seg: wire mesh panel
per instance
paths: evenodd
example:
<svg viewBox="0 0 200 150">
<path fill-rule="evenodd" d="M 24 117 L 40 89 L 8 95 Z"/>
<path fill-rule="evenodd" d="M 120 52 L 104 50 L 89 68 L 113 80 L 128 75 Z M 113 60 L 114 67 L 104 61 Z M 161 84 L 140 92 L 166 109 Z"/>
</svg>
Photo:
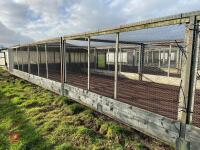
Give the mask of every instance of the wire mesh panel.
<svg viewBox="0 0 200 150">
<path fill-rule="evenodd" d="M 48 78 L 56 81 L 61 81 L 61 66 L 60 47 L 59 43 L 55 43 L 57 44 L 51 45 L 49 44 L 47 47 L 47 55 L 48 71 Z"/>
<path fill-rule="evenodd" d="M 180 78 L 179 69 L 182 67 L 177 64 L 179 62 L 178 57 L 179 48 L 177 45 L 176 41 L 171 41 L 162 39 L 162 29 L 158 28 L 153 29 L 149 29 L 138 32 L 122 33 L 120 37 L 122 41 L 135 38 L 137 42 L 134 43 L 134 40 L 131 44 L 125 45 L 121 45 L 122 50 L 119 49 L 118 66 L 119 66 L 118 79 L 117 100 L 119 100 L 132 105 L 173 119 L 177 119 L 178 111 L 178 102 L 179 94 Z M 136 39 L 138 33 L 144 34 L 143 40 Z M 167 27 L 167 29 L 163 31 L 166 32 L 169 30 L 169 34 L 174 27 Z M 150 32 L 151 37 L 151 41 L 145 40 Z M 154 35 L 152 34 L 158 34 L 161 36 Z"/>
<path fill-rule="evenodd" d="M 114 97 L 114 58 L 115 50 L 114 45 L 110 43 L 109 42 L 109 46 L 105 45 L 108 44 L 100 41 L 93 42 L 95 41 L 91 41 L 91 47 L 95 47 L 95 49 L 92 49 L 91 53 L 90 54 L 90 73 L 91 71 L 90 78 L 90 91 L 94 92 L 101 95 L 112 98 Z M 109 37 L 105 36 L 103 37 L 98 37 L 99 39 L 103 38 L 106 39 Z M 115 37 L 113 36 L 109 38 L 111 39 L 115 39 Z M 97 37 L 93 37 L 94 39 Z"/>
<path fill-rule="evenodd" d="M 28 72 L 28 67 L 29 59 L 27 47 L 21 47 L 20 50 L 21 55 L 22 67 L 22 71 L 27 72 Z"/>
<path fill-rule="evenodd" d="M 20 47 L 18 50 L 18 58 L 19 70 L 23 71 L 23 51 Z"/>
<path fill-rule="evenodd" d="M 46 78 L 47 76 L 46 65 L 46 61 L 45 46 L 43 45 L 39 45 L 38 48 L 39 53 L 38 51 L 39 63 L 39 76 Z"/>
<path fill-rule="evenodd" d="M 29 63 L 30 61 L 30 74 L 37 75 L 38 75 L 38 71 L 37 58 L 37 53 L 36 46 L 31 46 L 30 48 L 29 46 L 29 51 L 30 55 L 29 53 L 30 57 L 28 58 L 30 58 Z"/>
<path fill-rule="evenodd" d="M 67 42 L 65 45 L 64 60 L 65 60 L 64 64 L 66 69 L 65 70 L 64 77 L 65 75 L 65 83 L 79 87 L 83 89 L 87 89 L 87 82 L 88 78 L 87 73 L 87 65 L 88 60 L 87 49 L 87 43 L 85 42 L 80 43 L 77 41 L 67 41 Z"/>
</svg>

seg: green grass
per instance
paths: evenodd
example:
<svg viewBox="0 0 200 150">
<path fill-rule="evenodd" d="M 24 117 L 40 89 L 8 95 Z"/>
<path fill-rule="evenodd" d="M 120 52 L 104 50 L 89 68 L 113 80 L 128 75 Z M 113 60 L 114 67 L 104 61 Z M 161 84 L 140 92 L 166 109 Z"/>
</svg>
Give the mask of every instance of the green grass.
<svg viewBox="0 0 200 150">
<path fill-rule="evenodd" d="M 0 150 L 23 150 L 27 149 L 40 150 L 52 149 L 61 150 L 73 150 L 77 149 L 79 150 L 83 149 L 88 150 L 98 150 L 111 149 L 115 150 L 128 149 L 171 149 L 156 141 L 135 131 L 131 131 L 127 128 L 92 110 L 72 101 L 65 97 L 60 96 L 23 80 L 10 75 L 4 70 L 0 69 Z M 17 141 L 13 142 L 9 137 L 10 133 L 15 133 L 19 134 L 19 138 Z"/>
<path fill-rule="evenodd" d="M 105 63 L 106 59 L 105 61 L 105 55 L 103 54 L 99 54 L 98 57 L 98 67 L 101 68 L 105 68 Z"/>
</svg>

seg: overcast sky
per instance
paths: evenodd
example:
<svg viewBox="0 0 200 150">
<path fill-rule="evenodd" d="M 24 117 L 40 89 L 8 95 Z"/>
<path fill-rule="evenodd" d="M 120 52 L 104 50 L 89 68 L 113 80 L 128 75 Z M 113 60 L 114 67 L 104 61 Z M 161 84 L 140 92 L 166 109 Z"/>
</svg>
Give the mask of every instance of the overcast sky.
<svg viewBox="0 0 200 150">
<path fill-rule="evenodd" d="M 200 10 L 200 5 L 199 0 L 0 0 L 0 45 L 10 45 L 18 43 L 30 42 L 33 40 L 38 40 L 70 34 L 94 30 L 101 28 L 111 27 L 134 22 L 150 18 L 160 17 L 179 13 L 191 11 Z"/>
</svg>

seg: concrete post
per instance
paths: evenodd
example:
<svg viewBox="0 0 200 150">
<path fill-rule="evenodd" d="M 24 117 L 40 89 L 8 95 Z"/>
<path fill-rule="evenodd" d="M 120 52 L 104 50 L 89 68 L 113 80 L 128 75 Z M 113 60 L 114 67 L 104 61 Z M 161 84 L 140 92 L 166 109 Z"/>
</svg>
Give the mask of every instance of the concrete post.
<svg viewBox="0 0 200 150">
<path fill-rule="evenodd" d="M 88 37 L 88 82 L 87 89 L 90 90 L 90 37 Z"/>
<path fill-rule="evenodd" d="M 47 44 L 45 44 L 45 53 L 46 67 L 46 78 L 48 79 L 49 78 L 48 65 L 48 59 L 47 48 Z"/>
<path fill-rule="evenodd" d="M 171 62 L 171 51 L 172 47 L 170 43 L 169 49 L 168 62 L 168 78 L 170 76 L 170 72 Z"/>
<path fill-rule="evenodd" d="M 115 65 L 114 80 L 114 99 L 117 99 L 117 88 L 118 74 L 118 57 L 119 43 L 119 33 L 117 33 L 116 36 L 116 40 L 115 55 L 115 62 L 114 60 Z"/>
</svg>

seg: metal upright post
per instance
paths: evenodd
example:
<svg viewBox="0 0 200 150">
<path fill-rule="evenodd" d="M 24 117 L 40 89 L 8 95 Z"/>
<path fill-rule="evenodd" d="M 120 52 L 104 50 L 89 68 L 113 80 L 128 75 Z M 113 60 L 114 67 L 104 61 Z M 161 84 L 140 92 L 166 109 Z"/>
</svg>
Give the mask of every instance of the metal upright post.
<svg viewBox="0 0 200 150">
<path fill-rule="evenodd" d="M 171 62 L 171 51 L 172 47 L 170 43 L 169 49 L 168 62 L 168 78 L 170 76 L 170 72 Z"/>
<path fill-rule="evenodd" d="M 39 52 L 38 45 L 36 45 L 37 57 L 37 64 L 38 72 L 38 76 L 40 76 L 40 72 L 39 59 Z"/>
<path fill-rule="evenodd" d="M 116 36 L 116 40 L 115 55 L 115 62 L 114 60 L 115 65 L 114 80 L 114 99 L 117 99 L 117 88 L 118 74 L 118 57 L 119 43 L 119 33 L 117 33 Z"/>
<path fill-rule="evenodd" d="M 18 48 L 16 48 L 16 53 L 17 65 L 19 71 L 19 66 L 18 53 Z"/>
<path fill-rule="evenodd" d="M 95 47 L 94 49 L 94 70 L 96 71 L 97 58 L 97 54 L 96 51 L 97 51 Z"/>
<path fill-rule="evenodd" d="M 47 48 L 47 44 L 45 42 L 45 56 L 46 60 L 45 58 L 46 62 L 46 78 L 48 79 L 49 78 L 48 65 L 48 59 Z"/>
<path fill-rule="evenodd" d="M 88 37 L 88 82 L 87 89 L 90 90 L 90 37 Z"/>
<path fill-rule="evenodd" d="M 159 63 L 158 66 L 160 69 L 161 65 L 161 53 L 159 48 L 159 57 L 158 55 L 159 59 Z"/>
<path fill-rule="evenodd" d="M 61 64 L 60 69 L 61 67 L 60 71 L 60 75 L 61 79 L 60 79 L 62 84 L 63 82 L 64 84 L 63 73 L 63 39 L 61 36 L 60 41 L 60 66 Z M 63 92 L 63 91 L 62 90 L 62 92 Z M 63 93 L 62 94 L 63 96 Z"/>
<path fill-rule="evenodd" d="M 138 68 L 139 80 L 142 80 L 143 73 L 144 59 L 144 44 L 141 44 L 139 53 L 139 57 Z"/>
<path fill-rule="evenodd" d="M 163 65 L 165 68 L 165 49 L 163 49 Z"/>
<path fill-rule="evenodd" d="M 30 50 L 28 45 L 27 49 L 28 55 L 28 73 L 31 73 L 30 60 Z"/>
<path fill-rule="evenodd" d="M 120 60 L 119 67 L 119 71 L 121 74 L 122 61 L 122 48 L 121 47 L 119 48 L 120 52 Z"/>
<path fill-rule="evenodd" d="M 110 68 L 110 57 L 109 59 L 110 55 L 109 52 L 110 54 L 110 49 L 108 49 L 108 57 L 107 55 L 108 59 L 107 57 L 108 63 L 107 61 L 108 67 L 108 71 Z"/>
<path fill-rule="evenodd" d="M 64 58 L 63 56 L 64 68 L 64 82 L 68 81 L 67 80 L 67 67 L 66 69 L 67 65 L 66 62 L 67 64 L 66 59 L 66 42 L 67 41 L 63 40 L 63 51 L 64 55 L 63 53 Z"/>
<path fill-rule="evenodd" d="M 185 44 L 186 46 L 182 61 L 183 61 L 182 66 L 181 78 L 182 80 L 181 88 L 179 96 L 178 118 L 183 124 L 189 123 L 191 122 L 193 105 L 194 101 L 195 88 L 197 73 L 197 66 L 198 58 L 199 48 L 197 48 L 197 37 L 199 37 L 198 29 L 196 23 L 197 25 L 196 17 L 194 16 L 192 17 L 190 17 L 190 25 L 189 23 L 186 27 L 185 38 Z"/>
</svg>

